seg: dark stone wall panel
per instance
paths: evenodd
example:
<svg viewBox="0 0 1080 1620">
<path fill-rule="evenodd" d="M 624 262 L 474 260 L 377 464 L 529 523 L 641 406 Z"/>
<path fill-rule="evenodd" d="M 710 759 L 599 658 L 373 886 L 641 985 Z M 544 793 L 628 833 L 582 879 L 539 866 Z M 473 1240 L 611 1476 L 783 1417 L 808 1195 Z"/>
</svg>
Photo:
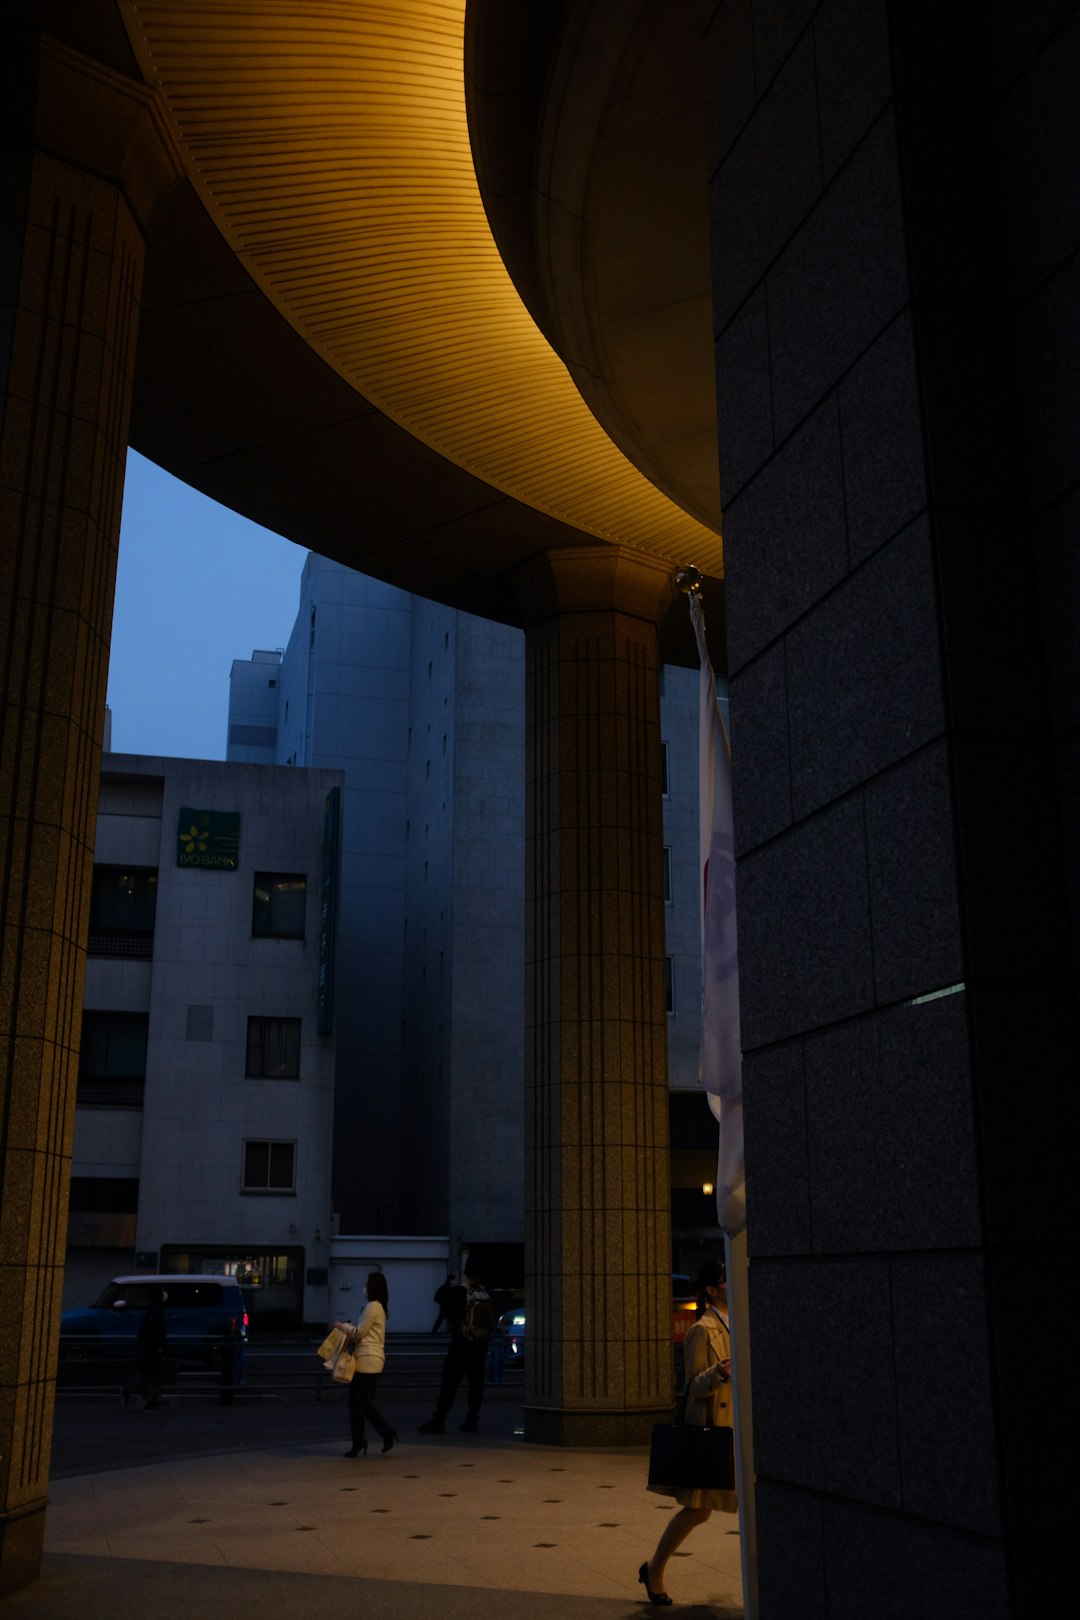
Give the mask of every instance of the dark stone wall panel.
<svg viewBox="0 0 1080 1620">
<path fill-rule="evenodd" d="M 989 735 L 1038 736 L 1045 732 L 1047 719 L 1043 629 L 1040 624 L 1035 572 L 1028 548 L 1018 542 L 1016 525 L 1004 516 L 941 510 L 935 516 L 936 550 L 946 674 L 947 711 L 950 721 L 961 730 Z"/>
<path fill-rule="evenodd" d="M 1075 1144 L 1080 1133 L 1080 1106 L 1075 1043 L 1076 1006 L 1074 989 L 1011 985 L 1006 998 L 998 986 L 976 987 L 969 994 L 977 1075 L 977 1120 L 987 1235 L 993 1245 L 1037 1249 L 1071 1229 L 1075 1222 Z"/>
<path fill-rule="evenodd" d="M 1052 762 L 1041 747 L 960 737 L 953 745 L 968 956 L 972 976 L 1009 983 L 1066 982 L 1068 974 L 1068 925 L 1061 887 L 1061 856 Z"/>
<path fill-rule="evenodd" d="M 944 725 L 941 686 L 934 672 L 938 648 L 936 597 L 927 524 L 919 521 L 854 573 L 789 634 L 787 641 L 793 811 L 796 817 L 805 816 L 941 733 Z M 916 683 L 910 678 L 913 667 L 924 673 Z"/>
<path fill-rule="evenodd" d="M 864 791 L 876 998 L 881 1004 L 919 995 L 959 982 L 964 975 L 959 889 L 953 828 L 953 809 L 948 748 L 942 739 L 870 783 Z"/>
<path fill-rule="evenodd" d="M 786 57 L 800 37 L 816 8 L 819 0 L 753 0 L 753 27 L 756 87 L 759 98 L 765 93 Z"/>
<path fill-rule="evenodd" d="M 915 1519 L 874 1513 L 850 1502 L 830 1501 L 823 1506 L 826 1572 L 829 1596 L 829 1620 L 909 1620 L 913 1613 L 926 1620 L 1015 1620 L 1005 1554 L 1000 1544 Z"/>
<path fill-rule="evenodd" d="M 814 38 L 824 177 L 829 180 L 881 113 L 892 94 L 888 9 L 883 0 L 825 0 L 814 19 Z"/>
<path fill-rule="evenodd" d="M 794 51 L 714 177 L 711 192 L 713 263 L 714 320 L 722 326 L 731 318 L 812 207 L 822 187 L 812 38 L 808 33 Z M 790 157 L 781 168 L 775 164 L 775 150 L 783 149 Z"/>
<path fill-rule="evenodd" d="M 1080 977 L 1080 734 L 1075 734 L 1058 748 L 1054 764 L 1058 795 L 1059 815 L 1062 833 L 1065 902 L 1068 909 L 1071 947 L 1071 957 L 1068 965 L 1074 987 Z"/>
<path fill-rule="evenodd" d="M 1031 509 L 1038 513 L 1080 481 L 1080 435 L 1075 428 L 1080 416 L 1080 324 L 1075 317 L 1080 304 L 1080 253 L 1041 287 L 1014 320 L 1013 351 L 1022 420 L 1021 427 Z"/>
<path fill-rule="evenodd" d="M 769 1554 L 758 1563 L 759 1598 L 762 1615 L 798 1616 L 800 1620 L 827 1620 L 830 1613 L 825 1579 L 823 1505 L 820 1499 L 759 1476 L 755 1489 L 755 1507 L 758 1532 L 769 1548 Z"/>
<path fill-rule="evenodd" d="M 999 517 L 1005 512 L 1017 518 L 1023 510 L 1023 477 L 1017 437 L 1017 423 L 1008 374 L 1003 366 L 1008 334 L 996 316 L 950 308 L 922 305 L 916 321 L 916 337 L 924 404 L 932 500 L 946 507 L 961 507 Z"/>
<path fill-rule="evenodd" d="M 758 1166 L 760 1174 L 748 1173 L 748 1202 L 754 1215 L 747 1232 L 751 1255 L 785 1255 L 810 1253 L 812 1245 L 805 1085 L 801 1042 L 794 1042 L 762 1052 L 747 1054 L 743 1063 L 746 1161 L 749 1166 Z"/>
<path fill-rule="evenodd" d="M 778 1481 L 854 1496 L 882 1507 L 898 1507 L 901 1496 L 888 1268 L 873 1261 L 818 1261 L 810 1264 L 796 1260 L 752 1265 L 750 1308 L 753 1326 L 754 1442 L 756 1472 Z"/>
<path fill-rule="evenodd" d="M 862 801 L 854 797 L 841 802 L 742 860 L 738 869 L 742 1041 L 746 1051 L 869 1009 L 873 1003 L 873 973 Z"/>
<path fill-rule="evenodd" d="M 785 646 L 780 642 L 747 666 L 731 682 L 733 814 L 734 812 L 736 855 L 790 827 L 792 818 L 790 754 Z"/>
<path fill-rule="evenodd" d="M 957 308 L 990 312 L 1000 309 L 1001 288 L 992 166 L 987 146 L 985 116 L 982 109 L 935 105 L 921 99 L 900 101 L 898 113 L 903 170 L 903 187 L 914 298 Z"/>
<path fill-rule="evenodd" d="M 889 1010 L 806 1040 L 804 1052 L 812 1241 L 816 1254 L 966 1246 L 979 1243 L 977 1166 L 972 1140 L 972 1107 L 966 1069 L 967 1036 L 963 996 Z"/>
<path fill-rule="evenodd" d="M 840 441 L 835 401 L 828 401 L 778 452 L 761 472 L 728 507 L 726 517 L 729 668 L 734 671 L 761 650 L 844 576 L 847 562 Z"/>
<path fill-rule="evenodd" d="M 905 311 L 884 333 L 845 377 L 838 387 L 849 551 L 852 564 L 857 564 L 924 510 L 927 497 L 926 470 L 911 315 Z"/>
<path fill-rule="evenodd" d="M 726 91 L 722 98 L 709 98 L 706 107 L 706 127 L 708 167 L 710 177 L 728 154 L 754 109 L 755 103 L 752 0 L 721 0 L 705 35 L 704 50 L 706 84 L 722 77 Z"/>
<path fill-rule="evenodd" d="M 1076 96 L 1080 75 L 1080 13 L 1074 12 L 1055 35 L 1054 43 L 1009 90 L 995 113 L 993 139 L 998 177 L 1002 239 L 1011 301 L 1025 298 L 1071 255 L 1080 233 L 1080 128 L 1076 120 L 1061 119 L 1060 108 Z"/>
<path fill-rule="evenodd" d="M 727 501 L 731 502 L 746 483 L 770 457 L 774 448 L 766 301 L 763 287 L 758 287 L 716 341 L 717 418 L 721 471 Z"/>
<path fill-rule="evenodd" d="M 988 93 L 998 98 L 1027 73 L 1040 53 L 1051 47 L 1061 26 L 1075 11 L 1075 0 L 1029 0 L 1028 4 L 1019 7 L 1013 0 L 986 0 L 983 10 L 986 25 L 984 47 Z"/>
<path fill-rule="evenodd" d="M 892 114 L 885 113 L 832 183 L 768 275 L 768 287 L 775 430 L 781 441 L 820 400 L 896 316 L 909 297 L 900 188 L 895 158 L 896 132 Z"/>
<path fill-rule="evenodd" d="M 1056 731 L 1080 726 L 1080 636 L 1076 631 L 1080 616 L 1080 489 L 1074 489 L 1034 526 L 1033 538 L 1039 606 L 1044 640 L 1046 681 L 1051 727 Z"/>
<path fill-rule="evenodd" d="M 913 1514 L 989 1536 L 1001 1534 L 1002 1506 L 996 1473 L 996 1439 L 985 1274 L 981 1257 L 973 1253 L 898 1258 L 892 1262 L 892 1296 L 896 1326 L 896 1366 L 903 1504 Z M 954 1346 L 963 1343 L 966 1356 L 958 1362 Z"/>
<path fill-rule="evenodd" d="M 995 1308 L 993 1323 L 996 1356 L 1003 1380 L 1001 1415 L 1003 1462 L 1002 1477 L 1011 1531 L 1032 1556 L 1042 1544 L 1075 1545 L 1075 1528 L 1080 1509 L 1080 1493 L 1075 1465 L 1075 1437 L 1080 1419 L 1080 1389 L 1076 1374 L 1075 1336 L 1068 1311 L 1062 1308 L 1063 1267 L 1069 1263 L 1062 1252 L 1033 1253 L 1012 1249 L 991 1258 L 990 1277 Z"/>
</svg>

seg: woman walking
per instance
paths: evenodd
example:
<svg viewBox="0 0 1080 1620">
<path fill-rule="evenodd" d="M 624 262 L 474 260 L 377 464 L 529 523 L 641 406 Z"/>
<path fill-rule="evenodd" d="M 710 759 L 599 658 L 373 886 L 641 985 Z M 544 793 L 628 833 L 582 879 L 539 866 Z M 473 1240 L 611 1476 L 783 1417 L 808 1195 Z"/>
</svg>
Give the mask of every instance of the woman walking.
<svg viewBox="0 0 1080 1620">
<path fill-rule="evenodd" d="M 714 1260 L 702 1266 L 698 1284 L 698 1319 L 688 1331 L 684 1343 L 686 1405 L 684 1421 L 691 1426 L 734 1427 L 726 1280 L 723 1264 Z M 672 1601 L 664 1586 L 667 1561 L 693 1530 L 708 1520 L 713 1510 L 737 1512 L 737 1498 L 735 1490 L 676 1487 L 671 1492 L 681 1509 L 669 1520 L 654 1554 L 640 1569 L 638 1578 L 651 1604 L 668 1607 Z"/>
<path fill-rule="evenodd" d="M 355 1328 L 349 1328 L 341 1324 L 348 1336 L 348 1347 L 356 1356 L 356 1369 L 349 1385 L 348 1402 L 352 1444 L 344 1456 L 352 1458 L 367 1451 L 365 1422 L 369 1422 L 382 1440 L 382 1453 L 389 1452 L 397 1437 L 396 1430 L 386 1422 L 375 1405 L 374 1398 L 378 1376 L 385 1364 L 385 1327 L 388 1314 L 388 1291 L 385 1277 L 381 1272 L 368 1275 L 365 1291 L 368 1301 Z"/>
</svg>

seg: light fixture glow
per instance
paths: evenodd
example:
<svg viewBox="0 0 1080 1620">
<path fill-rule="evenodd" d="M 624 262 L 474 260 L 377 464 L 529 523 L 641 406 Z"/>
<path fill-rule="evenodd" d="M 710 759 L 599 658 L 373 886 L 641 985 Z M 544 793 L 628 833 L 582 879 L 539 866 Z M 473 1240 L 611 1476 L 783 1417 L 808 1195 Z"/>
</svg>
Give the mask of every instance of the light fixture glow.
<svg viewBox="0 0 1080 1620">
<path fill-rule="evenodd" d="M 466 117 L 463 55 L 465 0 L 351 0 L 245 0 L 242 6 L 191 5 L 190 0 L 121 0 L 123 17 L 144 74 L 163 94 L 194 186 L 244 267 L 309 345 L 378 409 L 449 460 L 525 503 L 603 539 L 621 541 L 678 563 L 690 554 L 707 572 L 722 574 L 721 537 L 671 501 L 634 467 L 599 425 L 519 297 L 490 232 L 473 166 Z"/>
</svg>

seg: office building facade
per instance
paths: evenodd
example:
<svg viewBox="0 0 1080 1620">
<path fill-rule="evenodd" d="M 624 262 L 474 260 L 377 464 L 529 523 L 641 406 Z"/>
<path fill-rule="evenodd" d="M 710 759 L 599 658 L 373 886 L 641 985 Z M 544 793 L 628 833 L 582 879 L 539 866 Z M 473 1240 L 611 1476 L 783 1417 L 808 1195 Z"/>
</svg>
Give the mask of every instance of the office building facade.
<svg viewBox="0 0 1080 1620">
<path fill-rule="evenodd" d="M 256 1324 L 324 1320 L 332 1217 L 329 1168 L 334 1076 L 333 992 L 337 967 L 320 927 L 320 912 L 337 875 L 332 830 L 341 773 L 113 754 L 105 756 L 99 798 L 73 1154 L 65 1304 L 90 1304 L 110 1275 L 137 1270 L 237 1275 L 246 1283 Z"/>
</svg>

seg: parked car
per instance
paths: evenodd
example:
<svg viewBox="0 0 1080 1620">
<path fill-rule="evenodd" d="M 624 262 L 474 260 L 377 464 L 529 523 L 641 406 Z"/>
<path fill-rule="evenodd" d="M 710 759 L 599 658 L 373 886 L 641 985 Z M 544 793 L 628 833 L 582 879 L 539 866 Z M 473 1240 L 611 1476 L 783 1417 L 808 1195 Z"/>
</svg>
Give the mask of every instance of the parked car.
<svg viewBox="0 0 1080 1620">
<path fill-rule="evenodd" d="M 517 1306 L 502 1313 L 497 1321 L 497 1329 L 502 1330 L 506 1343 L 507 1360 L 511 1364 L 523 1362 L 526 1318 L 523 1306 Z"/>
<path fill-rule="evenodd" d="M 159 1287 L 165 1291 L 164 1317 L 170 1355 L 184 1362 L 195 1362 L 231 1375 L 230 1382 L 241 1383 L 247 1344 L 249 1321 L 242 1292 L 236 1280 L 227 1276 L 139 1275 L 113 1278 L 93 1306 L 63 1311 L 60 1324 L 59 1353 L 61 1368 L 78 1362 L 132 1359 L 134 1344 L 152 1288 Z"/>
</svg>

